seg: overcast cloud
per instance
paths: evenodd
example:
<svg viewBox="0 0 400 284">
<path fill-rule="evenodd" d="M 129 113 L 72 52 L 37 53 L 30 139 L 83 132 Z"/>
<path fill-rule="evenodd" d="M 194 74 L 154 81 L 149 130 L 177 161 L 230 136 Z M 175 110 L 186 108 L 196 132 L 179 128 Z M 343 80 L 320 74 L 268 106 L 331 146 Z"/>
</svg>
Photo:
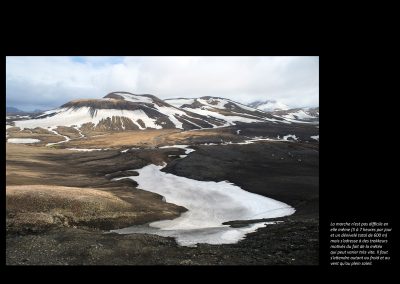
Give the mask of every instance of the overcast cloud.
<svg viewBox="0 0 400 284">
<path fill-rule="evenodd" d="M 81 98 L 100 98 L 113 91 L 126 91 L 138 94 L 152 94 L 162 99 L 183 97 L 219 96 L 245 103 L 249 103 L 256 100 L 276 100 L 293 107 L 310 107 L 319 105 L 319 57 L 314 57 L 6 57 L 6 100 L 7 106 L 13 106 L 23 110 L 44 109 L 49 109 L 57 107 L 71 100 Z"/>
</svg>

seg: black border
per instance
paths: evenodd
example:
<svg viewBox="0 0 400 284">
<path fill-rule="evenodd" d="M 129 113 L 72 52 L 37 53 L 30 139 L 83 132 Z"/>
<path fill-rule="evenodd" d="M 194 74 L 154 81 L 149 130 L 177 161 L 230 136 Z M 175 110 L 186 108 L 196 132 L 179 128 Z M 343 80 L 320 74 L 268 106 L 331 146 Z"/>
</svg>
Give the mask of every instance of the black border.
<svg viewBox="0 0 400 284">
<path fill-rule="evenodd" d="M 384 121 L 372 118 L 385 114 L 378 111 L 371 111 L 375 101 L 370 101 L 366 94 L 381 91 L 378 85 L 386 81 L 384 76 L 376 76 L 383 66 L 380 61 L 369 58 L 369 62 L 365 62 L 366 54 L 350 45 L 350 36 L 340 40 L 337 35 L 326 42 L 323 48 L 315 26 L 309 26 L 304 29 L 293 27 L 292 33 L 282 33 L 274 37 L 270 35 L 273 26 L 267 28 L 263 31 L 252 32 L 251 28 L 231 31 L 227 28 L 217 28 L 211 35 L 201 31 L 198 26 L 191 30 L 192 38 L 178 28 L 179 35 L 171 38 L 169 29 L 160 25 L 154 34 L 147 30 L 145 35 L 137 31 L 140 25 L 134 20 L 131 32 L 115 33 L 111 28 L 104 28 L 104 23 L 98 27 L 101 31 L 88 38 L 89 30 L 85 28 L 79 38 L 67 28 L 61 29 L 60 36 L 49 37 L 48 33 L 35 37 L 34 31 L 28 29 L 23 35 L 10 40 L 5 49 L 4 56 L 27 55 L 169 55 L 274 55 L 320 56 L 320 105 L 322 109 L 322 126 L 320 184 L 320 266 L 284 266 L 206 267 L 209 272 L 221 271 L 233 278 L 237 276 L 250 275 L 255 272 L 267 280 L 273 274 L 284 279 L 317 272 L 325 272 L 331 275 L 341 272 L 374 272 L 389 271 L 393 266 L 380 267 L 334 268 L 329 266 L 328 234 L 329 222 L 345 217 L 358 219 L 383 218 L 391 221 L 396 235 L 394 187 L 381 179 L 390 174 L 396 174 L 395 168 L 388 169 L 388 165 L 378 155 L 391 157 L 395 141 L 377 140 L 383 132 Z M 183 270 L 197 277 L 206 279 L 211 276 L 203 271 L 203 267 L 106 267 L 72 267 L 39 267 L 50 271 L 62 272 L 77 271 L 96 272 L 96 276 L 103 276 L 109 273 L 109 269 L 119 272 L 129 272 L 133 278 L 136 272 L 141 271 L 148 275 L 153 275 L 156 269 L 163 273 L 163 277 L 176 278 Z M 16 275 L 18 270 L 37 271 L 38 267 L 7 267 L 8 271 Z M 357 135 L 370 135 L 372 129 L 373 142 L 351 138 Z M 375 204 L 374 210 L 370 209 L 371 204 Z M 104 36 L 114 33 L 112 37 Z M 3 175 L 3 186 L 6 180 Z M 5 154 L 5 140 L 3 149 Z"/>
</svg>

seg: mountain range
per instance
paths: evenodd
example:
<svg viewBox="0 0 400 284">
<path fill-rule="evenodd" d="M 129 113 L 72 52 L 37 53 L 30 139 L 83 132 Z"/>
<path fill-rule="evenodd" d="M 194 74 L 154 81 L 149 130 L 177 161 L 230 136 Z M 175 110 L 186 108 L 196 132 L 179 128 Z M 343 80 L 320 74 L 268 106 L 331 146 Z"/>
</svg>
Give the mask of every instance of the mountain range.
<svg viewBox="0 0 400 284">
<path fill-rule="evenodd" d="M 146 94 L 140 95 L 122 91 L 110 93 L 99 99 L 82 99 L 70 101 L 55 109 L 47 111 L 30 119 L 15 121 L 15 126 L 23 128 L 53 128 L 59 126 L 69 126 L 89 130 L 111 130 L 115 131 L 151 129 L 182 129 L 186 130 L 221 127 L 234 125 L 238 122 L 246 123 L 261 122 L 283 123 L 304 122 L 310 121 L 314 122 L 318 120 L 319 110 L 309 110 L 297 109 L 268 112 L 227 99 L 219 97 L 206 96 L 198 98 L 180 98 L 160 100 L 157 96 Z M 268 103 L 260 103 L 251 105 L 264 108 Z"/>
</svg>

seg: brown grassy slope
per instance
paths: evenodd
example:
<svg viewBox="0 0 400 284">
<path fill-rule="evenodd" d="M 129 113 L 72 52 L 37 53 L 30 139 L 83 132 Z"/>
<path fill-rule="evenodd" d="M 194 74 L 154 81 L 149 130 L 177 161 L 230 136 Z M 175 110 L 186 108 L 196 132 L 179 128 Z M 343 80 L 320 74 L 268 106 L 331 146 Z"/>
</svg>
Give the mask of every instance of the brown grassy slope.
<svg viewBox="0 0 400 284">
<path fill-rule="evenodd" d="M 91 148 L 111 148 L 130 147 L 139 146 L 146 147 L 157 146 L 157 138 L 162 137 L 169 134 L 179 132 L 179 130 L 174 130 L 170 129 L 168 130 L 141 130 L 133 131 L 115 132 L 109 133 L 105 132 L 100 136 L 91 137 L 86 139 L 81 140 L 77 140 L 71 141 L 65 144 L 66 147 Z"/>
<path fill-rule="evenodd" d="M 139 168 L 162 157 L 153 153 L 128 153 L 121 156 L 118 151 L 84 152 L 75 153 L 72 151 L 42 147 L 36 147 L 25 145 L 7 144 L 6 165 L 7 228 L 9 232 L 23 232 L 27 230 L 39 231 L 54 226 L 85 226 L 103 229 L 112 229 L 159 220 L 175 218 L 186 209 L 163 201 L 160 195 L 137 189 L 134 182 L 128 180 L 110 181 L 105 175 L 114 171 Z"/>
<path fill-rule="evenodd" d="M 164 129 L 162 130 L 148 130 L 128 131 L 120 132 L 104 133 L 100 136 L 92 137 L 82 140 L 74 140 L 60 145 L 60 147 L 93 148 L 117 148 L 140 147 L 155 147 L 178 144 L 192 144 L 197 140 L 202 143 L 205 142 L 215 142 L 216 140 L 220 141 L 222 139 L 228 141 L 233 141 L 238 138 L 237 135 L 232 134 L 230 130 L 222 129 L 207 129 L 195 131 L 185 131 L 173 129 Z"/>
</svg>

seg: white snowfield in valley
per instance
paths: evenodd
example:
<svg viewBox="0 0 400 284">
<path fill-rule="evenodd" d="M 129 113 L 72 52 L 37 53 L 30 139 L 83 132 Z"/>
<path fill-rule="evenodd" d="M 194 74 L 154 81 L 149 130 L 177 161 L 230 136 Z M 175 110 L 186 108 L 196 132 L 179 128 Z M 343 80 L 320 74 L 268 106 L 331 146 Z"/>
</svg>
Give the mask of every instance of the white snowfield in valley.
<svg viewBox="0 0 400 284">
<path fill-rule="evenodd" d="M 9 143 L 23 144 L 28 143 L 37 143 L 41 141 L 39 139 L 25 138 L 10 138 L 6 141 Z"/>
<path fill-rule="evenodd" d="M 293 214 L 296 210 L 287 204 L 263 196 L 248 192 L 229 182 L 199 181 L 162 172 L 162 166 L 149 165 L 138 170 L 139 176 L 117 178 L 113 180 L 129 178 L 138 182 L 138 187 L 147 191 L 154 192 L 164 196 L 167 202 L 183 206 L 189 210 L 176 219 L 160 221 L 150 223 L 150 227 L 136 226 L 111 231 L 122 234 L 145 233 L 174 237 L 179 245 L 186 246 L 192 246 L 198 243 L 219 244 L 235 243 L 244 238 L 246 234 L 250 233 L 267 224 L 266 222 L 253 224 L 243 228 L 232 228 L 221 223 L 236 220 L 245 220 L 280 217 Z"/>
</svg>

